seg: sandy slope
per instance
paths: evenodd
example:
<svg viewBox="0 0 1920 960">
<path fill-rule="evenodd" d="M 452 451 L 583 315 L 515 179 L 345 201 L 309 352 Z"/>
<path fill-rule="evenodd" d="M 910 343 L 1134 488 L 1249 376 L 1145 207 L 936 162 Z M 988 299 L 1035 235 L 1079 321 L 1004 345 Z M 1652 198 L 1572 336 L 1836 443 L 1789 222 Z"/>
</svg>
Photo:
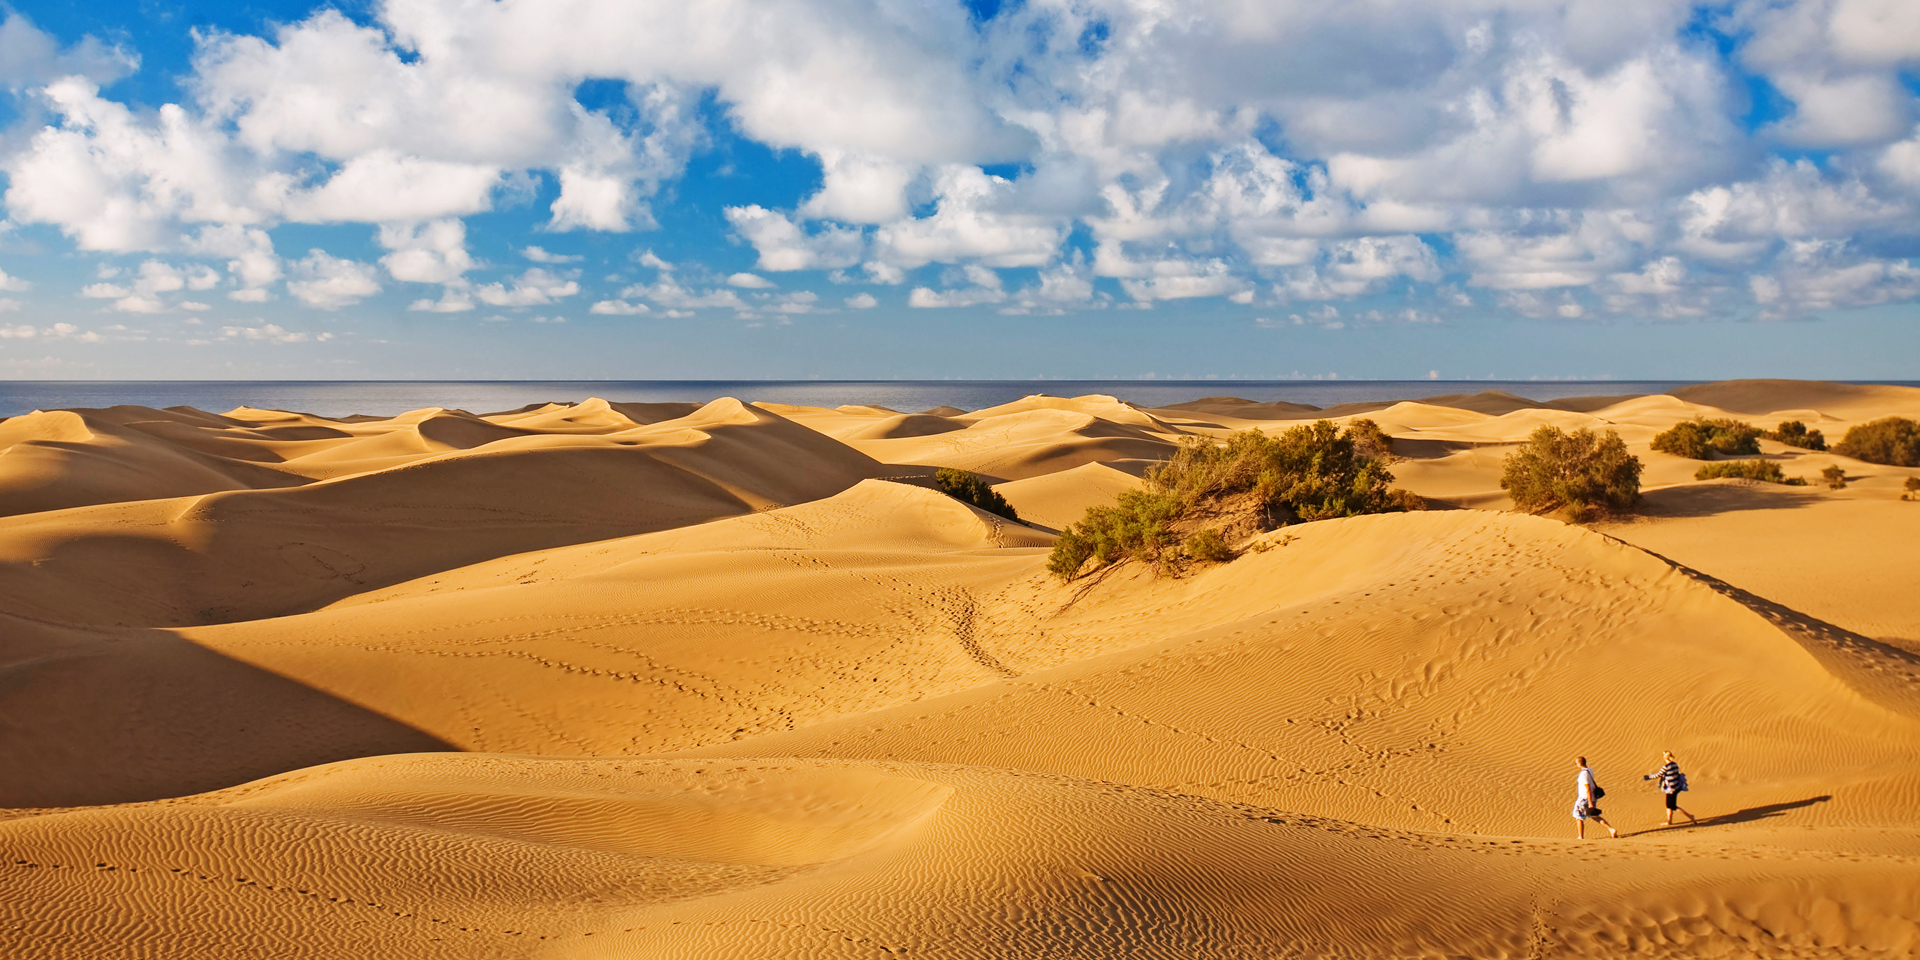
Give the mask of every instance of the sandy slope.
<svg viewBox="0 0 1920 960">
<path fill-rule="evenodd" d="M 1165 577 L 1132 565 L 1066 585 L 1044 574 L 1047 532 L 1002 521 L 919 486 L 863 478 L 958 465 L 989 475 L 1025 517 L 1054 530 L 1123 489 L 1184 435 L 1281 428 L 1319 414 L 1215 399 L 1149 412 L 1105 398 L 1032 398 L 986 412 L 554 403 L 486 417 L 444 410 L 334 421 L 245 410 L 176 427 L 60 442 L 270 465 L 299 486 L 144 499 L 38 512 L 1 521 L 0 803 L 43 808 L 0 813 L 0 954 L 10 957 L 1553 956 L 1908 956 L 1920 948 L 1920 657 L 1913 655 L 1920 505 L 1894 499 L 1903 471 L 1768 446 L 1792 474 L 1839 462 L 1855 480 L 1845 491 L 1691 481 L 1696 464 L 1647 452 L 1652 433 L 1690 415 L 1814 409 L 1829 434 L 1912 401 L 1896 389 L 1740 382 L 1660 397 L 1545 403 L 1483 393 L 1324 412 L 1374 418 L 1395 436 L 1402 482 L 1442 501 L 1500 508 L 1499 458 L 1539 423 L 1617 429 L 1649 464 L 1646 512 L 1593 530 L 1483 509 L 1332 520 L 1278 531 L 1238 560 Z M 1622 841 L 1572 840 L 1572 754 L 1593 757 Z M 1639 781 L 1665 747 L 1686 764 L 1702 826 L 1658 832 L 1659 796 Z M 285 546 L 324 544 L 366 564 L 349 578 L 290 565 Z"/>
</svg>

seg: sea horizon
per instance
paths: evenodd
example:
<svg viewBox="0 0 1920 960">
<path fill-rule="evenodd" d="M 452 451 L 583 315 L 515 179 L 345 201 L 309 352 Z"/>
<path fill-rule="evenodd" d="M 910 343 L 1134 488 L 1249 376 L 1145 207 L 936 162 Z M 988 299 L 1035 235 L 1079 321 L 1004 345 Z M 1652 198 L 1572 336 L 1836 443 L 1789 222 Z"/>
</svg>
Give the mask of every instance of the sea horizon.
<svg viewBox="0 0 1920 960">
<path fill-rule="evenodd" d="M 593 397 L 619 402 L 705 402 L 729 396 L 747 401 L 813 406 L 870 405 L 910 412 L 946 405 L 974 411 L 1038 393 L 1066 396 L 1102 394 L 1148 407 L 1164 406 L 1217 395 L 1263 402 L 1281 401 L 1325 407 L 1346 403 L 1392 401 L 1498 390 L 1542 402 L 1585 396 L 1654 394 L 1712 380 L 1442 380 L 1060 379 L 822 380 L 190 380 L 163 380 L 94 380 L 0 381 L 0 417 L 13 417 L 41 409 L 96 408 L 131 404 L 159 408 L 185 406 L 217 413 L 243 406 L 304 412 L 322 416 L 389 415 L 430 406 L 489 413 L 545 402 L 577 402 Z M 1839 383 L 1920 386 L 1920 381 L 1848 380 Z"/>
</svg>

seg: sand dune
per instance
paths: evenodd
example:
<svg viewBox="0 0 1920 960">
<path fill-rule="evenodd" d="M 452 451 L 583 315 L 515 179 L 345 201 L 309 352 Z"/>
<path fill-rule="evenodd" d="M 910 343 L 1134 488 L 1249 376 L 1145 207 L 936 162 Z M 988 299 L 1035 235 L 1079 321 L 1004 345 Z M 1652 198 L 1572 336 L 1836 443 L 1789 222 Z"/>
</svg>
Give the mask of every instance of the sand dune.
<svg viewBox="0 0 1920 960">
<path fill-rule="evenodd" d="M 1688 417 L 1815 411 L 1824 430 L 1906 409 L 1897 388 L 1739 382 L 1651 397 L 1546 403 L 1490 393 L 1287 411 L 1218 397 L 1148 412 L 1106 397 L 1031 398 L 985 411 L 555 403 L 484 416 L 434 408 L 387 418 L 127 410 L 14 418 L 0 485 L 104 463 L 96 501 L 0 518 L 0 805 L 0 845 L 0 955 L 10 957 L 613 957 L 1910 956 L 1920 944 L 1920 624 L 1909 586 L 1920 572 L 1920 505 L 1896 499 L 1907 471 L 1767 444 L 1790 475 L 1843 466 L 1846 490 L 1691 480 L 1697 462 L 1651 453 L 1652 434 Z M 1067 584 L 1044 572 L 1050 534 L 1126 488 L 1186 435 L 1277 429 L 1322 415 L 1373 418 L 1393 435 L 1402 485 L 1464 509 L 1322 521 L 1272 532 L 1237 560 L 1171 575 L 1128 564 Z M 1505 512 L 1499 461 L 1538 424 L 1617 430 L 1647 463 L 1644 511 L 1591 529 Z M 981 472 L 1037 527 L 1012 523 L 906 482 L 938 465 Z M 1591 756 L 1625 840 L 1573 841 L 1571 756 Z M 1701 825 L 1659 831 L 1660 795 L 1639 781 L 1664 748 L 1680 754 Z M 229 463 L 273 471 L 291 486 L 156 493 L 227 474 Z"/>
<path fill-rule="evenodd" d="M 402 465 L 288 489 L 247 491 L 104 505 L 0 519 L 0 589 L 16 614 L 63 623 L 158 626 L 257 619 L 310 609 L 356 593 L 494 557 L 690 524 L 830 495 L 884 468 L 827 437 L 735 401 L 717 401 L 689 416 L 607 437 L 546 436 L 519 430 L 476 448 L 405 460 Z M 458 417 L 458 432 L 506 429 Z M 438 412 L 415 417 L 418 426 L 451 419 Z M 374 439 L 412 435 L 387 431 Z"/>
</svg>

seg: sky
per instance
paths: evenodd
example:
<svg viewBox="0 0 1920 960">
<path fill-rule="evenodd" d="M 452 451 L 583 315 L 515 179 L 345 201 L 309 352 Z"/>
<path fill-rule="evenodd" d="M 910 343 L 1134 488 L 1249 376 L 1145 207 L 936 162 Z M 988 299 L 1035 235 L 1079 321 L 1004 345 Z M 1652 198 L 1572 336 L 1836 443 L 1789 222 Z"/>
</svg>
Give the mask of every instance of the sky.
<svg viewBox="0 0 1920 960">
<path fill-rule="evenodd" d="M 1708 5 L 1648 0 L 974 0 L 347 0 L 341 3 L 98 0 L 0 5 L 0 379 L 67 379 L 1428 378 L 1713 379 L 1742 376 L 1920 380 L 1920 4 L 1909 0 L 1746 0 Z"/>
</svg>

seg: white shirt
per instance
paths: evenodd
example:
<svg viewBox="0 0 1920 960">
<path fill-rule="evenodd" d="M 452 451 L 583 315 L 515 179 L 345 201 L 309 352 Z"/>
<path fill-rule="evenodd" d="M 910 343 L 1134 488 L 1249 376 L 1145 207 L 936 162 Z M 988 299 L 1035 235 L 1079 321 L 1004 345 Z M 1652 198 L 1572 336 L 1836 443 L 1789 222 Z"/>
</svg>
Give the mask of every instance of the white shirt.
<svg viewBox="0 0 1920 960">
<path fill-rule="evenodd" d="M 1595 779 L 1590 769 L 1582 768 L 1577 775 L 1576 788 L 1578 797 L 1593 803 L 1592 789 L 1595 785 Z"/>
</svg>

